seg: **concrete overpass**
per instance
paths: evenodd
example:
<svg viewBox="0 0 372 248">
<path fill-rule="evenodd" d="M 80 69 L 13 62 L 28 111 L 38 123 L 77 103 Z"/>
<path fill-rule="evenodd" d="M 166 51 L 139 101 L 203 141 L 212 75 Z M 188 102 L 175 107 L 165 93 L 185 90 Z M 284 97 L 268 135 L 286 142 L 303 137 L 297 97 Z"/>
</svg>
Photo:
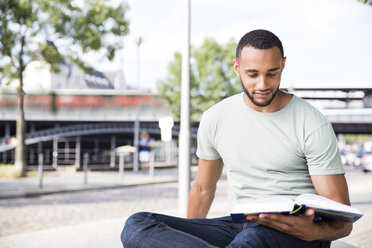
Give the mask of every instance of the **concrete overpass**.
<svg viewBox="0 0 372 248">
<path fill-rule="evenodd" d="M 25 117 L 27 121 L 27 128 L 26 143 L 33 153 L 42 150 L 47 153 L 51 153 L 56 150 L 66 151 L 75 149 L 79 141 L 88 150 L 109 154 L 113 147 L 128 144 L 133 145 L 133 139 L 136 132 L 136 124 L 139 131 L 147 131 L 154 139 L 160 139 L 160 130 L 158 126 L 158 118 L 171 115 L 160 98 L 154 94 L 131 92 L 103 91 L 92 91 L 86 92 L 64 91 L 51 94 L 37 95 L 26 95 L 26 101 Z M 372 108 L 329 109 L 320 109 L 331 122 L 336 133 L 372 134 Z M 15 122 L 17 114 L 17 99 L 15 95 L 0 95 L 0 145 L 0 162 L 13 162 L 9 159 L 13 156 L 14 151 L 13 146 L 7 144 L 8 139 L 15 136 Z M 339 95 L 328 96 L 306 95 L 302 97 L 310 101 L 349 101 L 349 105 L 352 101 L 362 101 L 364 105 L 368 105 L 369 101 L 365 100 L 369 95 L 372 89 L 347 88 L 337 89 L 328 87 L 329 92 L 338 91 L 348 91 L 349 98 L 343 98 Z M 304 88 L 302 89 L 290 89 L 298 95 L 320 89 Z M 173 130 L 173 137 L 178 138 L 179 127 L 177 122 Z M 196 138 L 198 123 L 195 123 L 192 130 L 192 138 Z M 357 98 L 356 93 L 352 96 L 350 92 L 363 92 L 363 97 Z M 107 155 L 102 155 L 102 161 L 107 160 Z"/>
</svg>

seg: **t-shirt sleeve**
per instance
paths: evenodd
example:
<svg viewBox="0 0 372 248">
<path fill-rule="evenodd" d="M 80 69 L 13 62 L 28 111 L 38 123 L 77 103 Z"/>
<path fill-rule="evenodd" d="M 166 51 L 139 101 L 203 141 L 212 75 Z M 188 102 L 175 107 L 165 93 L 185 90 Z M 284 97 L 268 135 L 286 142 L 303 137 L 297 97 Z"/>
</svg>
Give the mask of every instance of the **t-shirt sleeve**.
<svg viewBox="0 0 372 248">
<path fill-rule="evenodd" d="M 201 119 L 198 130 L 197 135 L 197 149 L 196 154 L 199 158 L 209 160 L 215 160 L 220 158 L 220 156 L 215 147 L 214 141 L 214 137 L 213 136 L 215 132 L 215 128 L 214 123 L 210 120 L 212 119 L 207 117 L 206 113 L 204 113 Z"/>
<path fill-rule="evenodd" d="M 328 122 L 327 122 L 311 133 L 305 140 L 305 154 L 307 161 L 309 173 L 311 175 L 321 175 L 344 174 L 345 172 L 341 160 L 337 139 L 333 130 L 332 125 Z"/>
</svg>

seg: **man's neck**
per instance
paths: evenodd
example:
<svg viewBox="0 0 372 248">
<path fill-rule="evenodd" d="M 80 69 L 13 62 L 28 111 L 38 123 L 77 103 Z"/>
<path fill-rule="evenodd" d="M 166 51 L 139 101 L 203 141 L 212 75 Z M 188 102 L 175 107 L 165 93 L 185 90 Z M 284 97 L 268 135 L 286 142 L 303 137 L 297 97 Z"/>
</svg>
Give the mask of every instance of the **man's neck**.
<svg viewBox="0 0 372 248">
<path fill-rule="evenodd" d="M 264 113 L 271 113 L 276 112 L 280 110 L 286 106 L 290 101 L 292 97 L 292 95 L 281 91 L 279 89 L 276 95 L 270 104 L 264 107 L 260 107 L 256 105 L 250 100 L 246 94 L 243 94 L 243 99 L 245 104 L 250 108 L 256 111 Z"/>
</svg>

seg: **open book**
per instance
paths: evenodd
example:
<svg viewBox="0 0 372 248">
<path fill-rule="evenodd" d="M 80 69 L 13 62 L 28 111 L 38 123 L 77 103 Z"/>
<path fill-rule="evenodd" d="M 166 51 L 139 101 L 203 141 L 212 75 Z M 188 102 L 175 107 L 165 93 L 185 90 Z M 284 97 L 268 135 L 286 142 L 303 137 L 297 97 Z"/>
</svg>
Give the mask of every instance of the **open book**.
<svg viewBox="0 0 372 248">
<path fill-rule="evenodd" d="M 313 208 L 315 211 L 315 217 L 314 221 L 325 219 L 336 220 L 350 222 L 354 222 L 364 215 L 356 209 L 347 205 L 339 203 L 321 196 L 312 194 L 302 194 L 295 199 L 294 201 L 285 196 L 277 196 L 255 201 L 254 202 L 238 204 L 233 207 L 231 211 L 231 216 L 234 222 L 246 222 L 246 215 L 257 215 L 261 213 L 278 213 L 290 215 L 295 215 L 304 212 L 306 208 Z"/>
</svg>

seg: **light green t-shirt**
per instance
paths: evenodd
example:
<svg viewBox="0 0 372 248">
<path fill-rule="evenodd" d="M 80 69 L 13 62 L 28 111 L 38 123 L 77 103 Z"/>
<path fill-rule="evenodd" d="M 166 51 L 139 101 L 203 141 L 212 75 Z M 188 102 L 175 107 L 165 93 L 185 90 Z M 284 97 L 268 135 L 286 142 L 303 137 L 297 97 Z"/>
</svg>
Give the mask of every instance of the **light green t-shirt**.
<svg viewBox="0 0 372 248">
<path fill-rule="evenodd" d="M 304 193 L 316 193 L 309 175 L 320 175 L 343 174 L 344 170 L 342 165 L 336 137 L 329 121 L 314 107 L 300 98 L 293 96 L 290 102 L 281 110 L 271 113 L 262 113 L 249 108 L 243 101 L 243 92 L 223 100 L 204 112 L 198 130 L 198 137 L 197 156 L 202 159 L 211 160 L 222 158 L 227 174 L 229 185 L 229 202 L 230 208 L 235 204 L 275 195 L 284 195 L 293 198 Z"/>
</svg>

